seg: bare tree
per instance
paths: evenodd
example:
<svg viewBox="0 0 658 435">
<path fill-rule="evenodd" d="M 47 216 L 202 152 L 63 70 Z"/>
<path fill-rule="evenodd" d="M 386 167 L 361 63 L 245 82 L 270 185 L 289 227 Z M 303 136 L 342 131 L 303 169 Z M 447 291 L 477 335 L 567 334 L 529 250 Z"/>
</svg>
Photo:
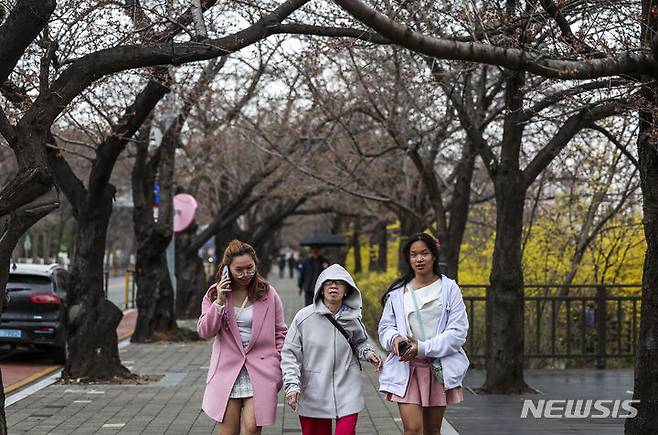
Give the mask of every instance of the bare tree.
<svg viewBox="0 0 658 435">
<path fill-rule="evenodd" d="M 655 409 L 658 398 L 654 393 L 658 382 L 658 360 L 653 342 L 658 330 L 658 212 L 658 169 L 658 149 L 655 138 L 656 120 L 654 115 L 658 101 L 655 82 L 656 70 L 654 40 L 658 23 L 652 1 L 646 0 L 641 1 L 641 10 L 635 5 L 631 6 L 631 14 L 628 9 L 622 11 L 610 3 L 601 3 L 600 7 L 611 6 L 607 11 L 607 24 L 622 13 L 625 19 L 632 15 L 641 17 L 634 33 L 639 36 L 640 46 L 608 47 L 599 53 L 580 52 L 577 48 L 590 45 L 574 43 L 573 32 L 569 32 L 560 9 L 552 2 L 542 2 L 542 6 L 552 11 L 547 26 L 558 24 L 559 31 L 552 33 L 557 37 L 548 39 L 563 52 L 541 55 L 524 44 L 513 46 L 479 42 L 495 29 L 484 27 L 483 32 L 476 32 L 475 43 L 425 35 L 398 23 L 358 0 L 336 0 L 338 4 L 356 18 L 394 42 L 425 55 L 443 59 L 458 59 L 501 66 L 513 71 L 508 82 L 509 108 L 513 109 L 515 102 L 513 89 L 523 85 L 523 71 L 559 80 L 592 79 L 622 75 L 633 78 L 641 89 L 642 95 L 639 107 L 639 121 L 638 150 L 644 206 L 644 224 L 647 246 L 643 283 L 643 297 L 639 347 L 636 362 L 634 398 L 640 400 L 638 417 L 626 421 L 626 434 L 648 433 L 657 426 Z M 497 27 L 508 31 L 521 28 L 523 20 L 512 19 L 510 25 L 501 20 Z M 496 352 L 513 353 L 518 347 L 511 343 L 497 347 Z M 519 249 L 510 246 L 511 259 Z M 517 2 L 507 2 L 513 7 Z M 560 42 L 559 37 L 564 37 L 564 43 Z M 528 8 L 529 13 L 536 12 Z"/>
</svg>

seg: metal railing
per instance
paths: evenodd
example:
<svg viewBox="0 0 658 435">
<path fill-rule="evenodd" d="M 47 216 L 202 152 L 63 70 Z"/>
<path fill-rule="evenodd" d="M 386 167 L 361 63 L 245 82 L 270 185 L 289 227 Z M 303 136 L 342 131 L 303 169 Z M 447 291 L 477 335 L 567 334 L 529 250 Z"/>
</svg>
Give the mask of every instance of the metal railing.
<svg viewBox="0 0 658 435">
<path fill-rule="evenodd" d="M 594 362 L 597 368 L 605 368 L 608 359 L 615 358 L 620 359 L 633 357 L 636 350 L 639 328 L 641 294 L 641 285 L 572 285 L 568 286 L 524 285 L 524 355 L 526 359 L 576 359 Z M 486 358 L 486 344 L 487 336 L 485 327 L 486 295 L 489 286 L 479 285 L 461 285 L 470 324 L 469 334 L 465 347 L 470 358 L 483 362 Z M 633 295 L 620 295 L 622 290 Z"/>
</svg>

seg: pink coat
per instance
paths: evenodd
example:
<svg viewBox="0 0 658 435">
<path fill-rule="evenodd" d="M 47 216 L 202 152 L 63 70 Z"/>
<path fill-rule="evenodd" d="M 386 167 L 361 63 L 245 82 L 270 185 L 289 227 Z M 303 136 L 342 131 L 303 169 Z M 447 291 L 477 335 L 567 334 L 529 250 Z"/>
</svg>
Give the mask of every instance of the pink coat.
<svg viewBox="0 0 658 435">
<path fill-rule="evenodd" d="M 257 427 L 275 424 L 277 401 L 277 394 L 282 385 L 282 375 L 280 367 L 280 356 L 287 328 L 284 320 L 283 305 L 275 289 L 270 286 L 269 291 L 259 300 L 253 303 L 253 319 L 251 339 L 247 347 L 243 348 L 234 313 L 234 303 L 229 291 L 223 316 L 219 314 L 207 294 L 203 298 L 201 315 L 197 324 L 198 334 L 204 338 L 214 338 L 211 358 L 207 378 L 207 383 L 203 399 L 202 408 L 208 416 L 217 421 L 222 422 L 232 388 L 242 367 L 246 366 L 253 387 Z"/>
</svg>

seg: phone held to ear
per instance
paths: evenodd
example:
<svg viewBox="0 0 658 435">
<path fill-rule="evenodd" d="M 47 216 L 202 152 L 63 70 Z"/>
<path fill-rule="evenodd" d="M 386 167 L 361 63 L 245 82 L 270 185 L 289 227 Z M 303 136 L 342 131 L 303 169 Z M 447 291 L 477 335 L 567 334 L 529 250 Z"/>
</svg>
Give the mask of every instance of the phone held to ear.
<svg viewBox="0 0 658 435">
<path fill-rule="evenodd" d="M 229 268 L 228 266 L 224 266 L 222 270 L 221 278 L 223 279 L 229 277 Z M 231 288 L 227 285 L 223 288 L 225 289 L 229 289 Z"/>
</svg>

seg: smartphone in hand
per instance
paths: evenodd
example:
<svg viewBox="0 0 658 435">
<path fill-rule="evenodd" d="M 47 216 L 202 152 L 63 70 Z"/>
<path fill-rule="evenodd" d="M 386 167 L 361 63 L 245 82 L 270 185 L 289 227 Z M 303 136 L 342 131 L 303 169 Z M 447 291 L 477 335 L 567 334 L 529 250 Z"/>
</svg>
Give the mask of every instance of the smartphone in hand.
<svg viewBox="0 0 658 435">
<path fill-rule="evenodd" d="M 400 356 L 404 355 L 406 352 L 411 346 L 407 341 L 402 341 L 398 344 L 398 348 L 399 354 Z"/>
<path fill-rule="evenodd" d="M 224 266 L 222 270 L 221 277 L 221 279 L 224 279 L 229 277 L 229 268 L 228 266 Z M 223 288 L 227 289 L 230 287 L 226 286 Z"/>
</svg>

